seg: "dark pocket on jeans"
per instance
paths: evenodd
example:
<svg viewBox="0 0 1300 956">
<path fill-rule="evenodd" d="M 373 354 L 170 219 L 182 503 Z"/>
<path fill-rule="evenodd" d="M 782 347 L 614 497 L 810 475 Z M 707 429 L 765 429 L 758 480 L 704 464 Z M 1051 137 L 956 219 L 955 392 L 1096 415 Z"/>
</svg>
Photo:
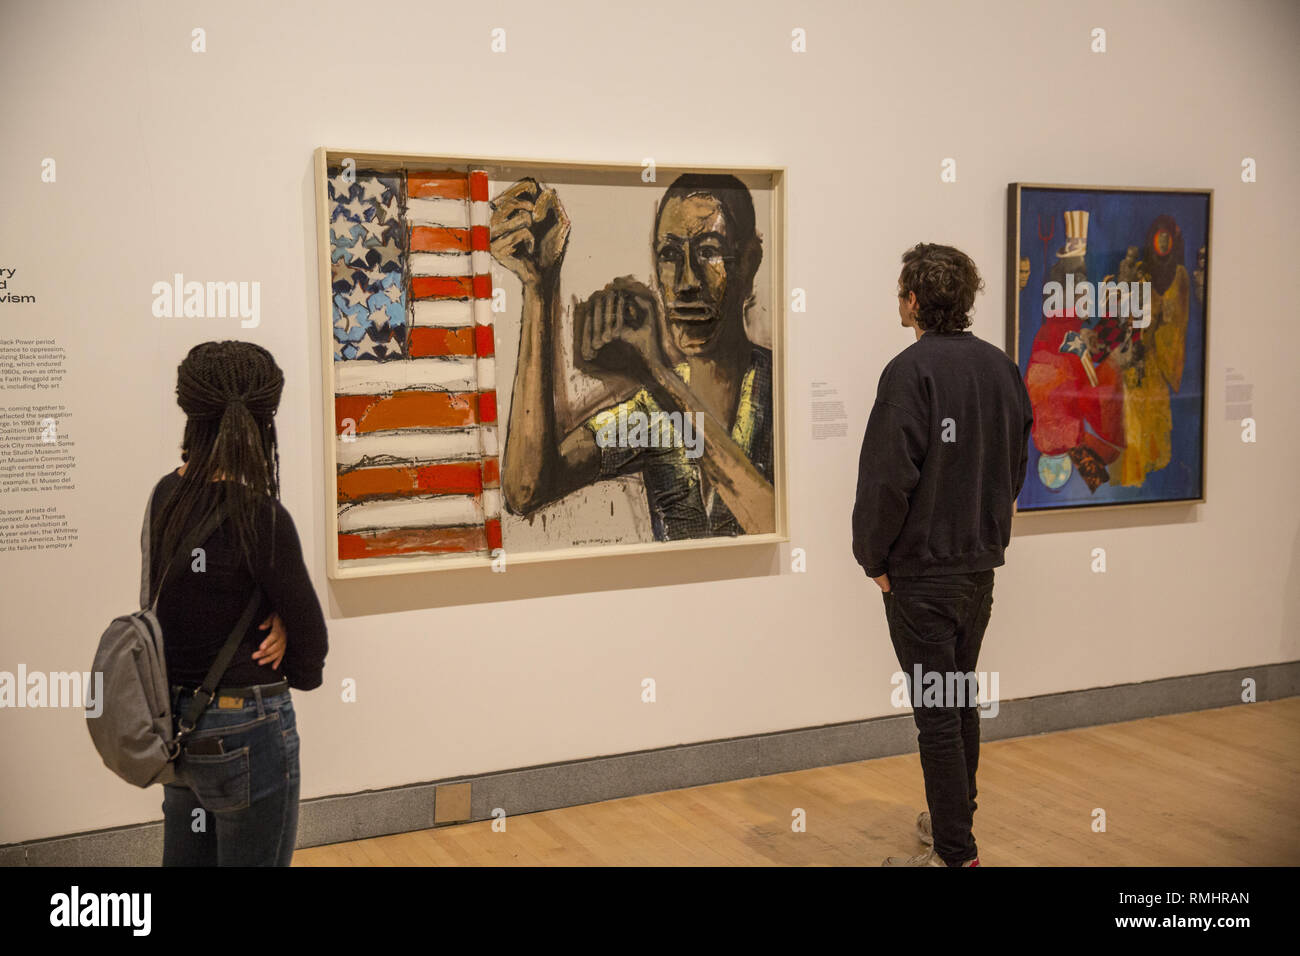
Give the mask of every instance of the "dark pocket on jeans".
<svg viewBox="0 0 1300 956">
<path fill-rule="evenodd" d="M 188 784 L 203 807 L 212 812 L 243 810 L 250 805 L 250 792 L 249 748 L 245 746 L 230 753 L 218 755 L 198 754 L 184 754 L 180 759 L 181 782 Z"/>
<path fill-rule="evenodd" d="M 927 644 L 942 644 L 954 640 L 960 623 L 956 608 L 960 607 L 960 595 L 938 594 L 918 588 L 895 596 L 891 604 L 890 624 L 909 639 Z"/>
</svg>

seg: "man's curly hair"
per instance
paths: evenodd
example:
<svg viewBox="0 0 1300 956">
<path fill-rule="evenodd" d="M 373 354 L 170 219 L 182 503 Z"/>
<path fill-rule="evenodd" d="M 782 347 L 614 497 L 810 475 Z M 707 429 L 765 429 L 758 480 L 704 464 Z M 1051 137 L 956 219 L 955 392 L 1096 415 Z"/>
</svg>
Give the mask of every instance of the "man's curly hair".
<svg viewBox="0 0 1300 956">
<path fill-rule="evenodd" d="M 917 323 L 924 332 L 951 333 L 963 330 L 971 324 L 969 313 L 973 307 L 975 295 L 985 287 L 973 261 L 965 254 L 953 247 L 934 244 L 919 243 L 903 254 L 900 296 L 905 297 L 911 292 L 915 292 L 918 305 Z"/>
</svg>

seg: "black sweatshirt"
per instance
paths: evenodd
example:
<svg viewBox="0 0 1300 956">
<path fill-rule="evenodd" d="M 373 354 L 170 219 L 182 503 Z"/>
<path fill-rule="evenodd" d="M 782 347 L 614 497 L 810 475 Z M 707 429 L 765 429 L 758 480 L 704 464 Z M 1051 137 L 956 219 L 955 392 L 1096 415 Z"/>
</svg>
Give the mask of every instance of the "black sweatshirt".
<svg viewBox="0 0 1300 956">
<path fill-rule="evenodd" d="M 255 521 L 258 544 L 254 553 L 254 573 L 263 597 L 219 687 L 238 687 L 279 682 L 286 678 L 294 689 L 309 690 L 320 686 L 327 647 L 327 631 L 322 611 L 305 565 L 299 538 L 290 515 L 280 502 L 268 496 L 260 505 Z M 190 555 L 175 560 L 164 582 L 156 613 L 162 626 L 169 683 L 199 686 L 253 593 L 254 578 L 240 555 L 228 517 L 203 544 L 206 566 L 202 573 L 192 571 Z M 287 634 L 287 648 L 278 670 L 252 660 L 251 655 L 271 632 L 258 627 L 273 611 L 279 614 Z M 174 470 L 160 480 L 153 493 L 154 531 L 162 508 L 179 487 L 182 479 Z M 150 581 L 157 582 L 164 556 L 151 551 Z"/>
<path fill-rule="evenodd" d="M 869 577 L 930 575 L 983 571 L 1002 565 L 1009 540 L 1013 507 L 1024 480 L 1033 410 L 1017 366 L 1003 351 L 967 332 L 941 334 L 928 332 L 892 360 L 883 370 L 862 445 L 856 502 L 852 519 L 854 556 Z"/>
</svg>

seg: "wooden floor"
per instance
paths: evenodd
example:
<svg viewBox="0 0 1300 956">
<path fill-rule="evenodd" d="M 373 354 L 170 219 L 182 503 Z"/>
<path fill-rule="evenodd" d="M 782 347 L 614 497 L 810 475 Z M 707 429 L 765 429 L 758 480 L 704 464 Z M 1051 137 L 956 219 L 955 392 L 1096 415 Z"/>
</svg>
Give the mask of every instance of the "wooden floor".
<svg viewBox="0 0 1300 956">
<path fill-rule="evenodd" d="M 989 743 L 982 748 L 976 828 L 983 866 L 1102 865 L 1300 865 L 1300 698 L 1287 699 Z M 508 818 L 506 832 L 494 832 L 489 821 L 299 850 L 294 866 L 607 865 L 877 865 L 885 855 L 920 851 L 912 823 L 924 803 L 919 758 L 913 754 L 609 801 Z M 791 832 L 793 808 L 806 810 L 807 832 Z M 1094 808 L 1106 811 L 1106 832 L 1092 831 Z"/>
</svg>

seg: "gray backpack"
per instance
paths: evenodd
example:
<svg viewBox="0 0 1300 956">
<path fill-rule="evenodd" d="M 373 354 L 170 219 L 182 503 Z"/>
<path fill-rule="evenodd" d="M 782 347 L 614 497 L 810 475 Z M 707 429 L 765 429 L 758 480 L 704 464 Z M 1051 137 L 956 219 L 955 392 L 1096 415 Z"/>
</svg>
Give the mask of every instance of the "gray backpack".
<svg viewBox="0 0 1300 956">
<path fill-rule="evenodd" d="M 171 564 L 207 540 L 225 517 L 220 507 L 187 539 L 163 567 L 157 594 L 149 601 L 150 537 L 153 497 L 146 512 L 141 541 L 143 564 L 140 597 L 141 611 L 115 618 L 102 635 L 94 659 L 92 673 L 103 674 L 102 711 L 98 716 L 86 715 L 90 736 L 106 766 L 121 778 L 139 787 L 175 781 L 174 762 L 204 710 L 215 696 L 216 689 L 252 619 L 259 602 L 260 590 L 256 589 L 175 730 L 161 626 L 156 615 L 158 597 Z"/>
</svg>

